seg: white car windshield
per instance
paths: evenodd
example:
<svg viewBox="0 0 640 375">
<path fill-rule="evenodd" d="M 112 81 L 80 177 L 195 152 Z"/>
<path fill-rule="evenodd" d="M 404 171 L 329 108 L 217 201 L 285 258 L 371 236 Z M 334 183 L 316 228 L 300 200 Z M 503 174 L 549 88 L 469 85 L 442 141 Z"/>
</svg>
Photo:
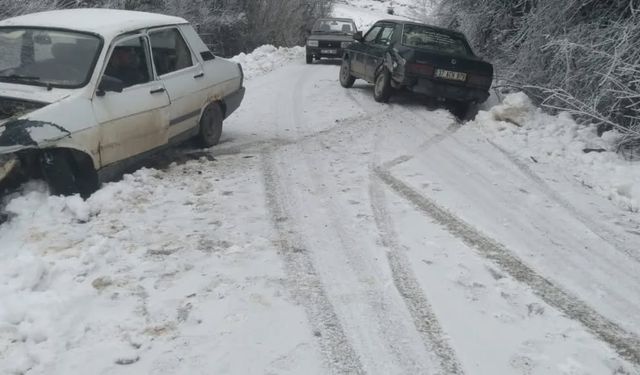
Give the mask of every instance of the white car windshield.
<svg viewBox="0 0 640 375">
<path fill-rule="evenodd" d="M 0 82 L 6 82 L 53 87 L 80 87 L 85 85 L 88 81 L 102 41 L 97 37 L 92 35 L 69 31 L 32 28 L 9 27 L 0 29 Z"/>
</svg>

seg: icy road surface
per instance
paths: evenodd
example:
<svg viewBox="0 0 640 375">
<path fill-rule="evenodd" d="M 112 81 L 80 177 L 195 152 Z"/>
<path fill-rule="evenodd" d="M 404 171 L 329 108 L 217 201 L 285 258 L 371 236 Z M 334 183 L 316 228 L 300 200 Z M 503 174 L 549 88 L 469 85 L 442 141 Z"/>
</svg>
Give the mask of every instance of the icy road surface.
<svg viewBox="0 0 640 375">
<path fill-rule="evenodd" d="M 222 143 L 208 152 L 177 150 L 179 163 L 160 170 L 144 169 L 104 187 L 90 199 L 48 197 L 38 183 L 8 203 L 11 220 L 0 227 L 2 252 L 0 294 L 0 368 L 2 373 L 67 374 L 637 374 L 640 361 L 640 263 L 637 213 L 623 210 L 559 170 L 545 169 L 546 177 L 539 177 L 535 162 L 517 157 L 491 139 L 474 124 L 461 125 L 444 109 L 428 108 L 418 99 L 402 94 L 387 105 L 374 103 L 370 86 L 358 81 L 353 89 L 342 89 L 337 80 L 339 66 L 323 63 L 306 66 L 300 56 L 278 69 L 247 81 L 247 96 L 240 110 L 226 121 Z"/>
<path fill-rule="evenodd" d="M 240 109 L 226 121 L 222 144 L 210 150 L 176 149 L 119 182 L 108 184 L 85 202 L 77 198 L 49 197 L 42 183 L 33 183 L 6 202 L 10 220 L 0 226 L 0 374 L 240 374 L 416 374 L 467 375 L 640 374 L 640 170 L 611 153 L 582 154 L 582 147 L 607 148 L 606 142 L 567 118 L 542 115 L 521 96 L 509 96 L 504 104 L 479 114 L 477 121 L 461 125 L 445 110 L 426 106 L 421 99 L 400 94 L 388 106 L 373 102 L 371 86 L 359 81 L 349 91 L 338 85 L 338 66 L 326 62 L 305 66 L 303 48 L 281 49 L 266 46 L 237 58 L 247 72 L 247 95 Z M 389 2 L 354 1 L 336 4 L 336 15 L 353 17 L 362 29 L 385 15 Z M 396 12 L 414 17 L 422 11 L 395 0 Z"/>
</svg>

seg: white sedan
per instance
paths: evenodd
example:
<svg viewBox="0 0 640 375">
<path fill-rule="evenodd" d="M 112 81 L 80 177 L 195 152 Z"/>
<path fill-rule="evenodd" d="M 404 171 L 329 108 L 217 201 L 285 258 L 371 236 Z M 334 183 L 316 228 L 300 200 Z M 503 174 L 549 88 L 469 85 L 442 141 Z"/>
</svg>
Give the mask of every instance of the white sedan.
<svg viewBox="0 0 640 375">
<path fill-rule="evenodd" d="M 101 9 L 78 9 L 43 12 L 0 21 L 0 182 L 16 175 L 29 178 L 41 177 L 49 184 L 51 193 L 67 195 L 78 193 L 86 197 L 98 188 L 100 181 L 108 179 L 138 158 L 172 144 L 196 137 L 204 148 L 217 144 L 221 136 L 223 120 L 238 108 L 244 96 L 243 73 L 240 65 L 213 55 L 188 22 L 181 18 L 148 13 Z"/>
</svg>

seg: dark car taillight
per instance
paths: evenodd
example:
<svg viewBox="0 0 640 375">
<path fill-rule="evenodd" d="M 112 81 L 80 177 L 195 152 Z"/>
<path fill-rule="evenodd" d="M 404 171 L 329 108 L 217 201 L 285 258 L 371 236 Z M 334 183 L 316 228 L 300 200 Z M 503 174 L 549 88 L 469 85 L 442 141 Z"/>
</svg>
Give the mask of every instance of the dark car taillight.
<svg viewBox="0 0 640 375">
<path fill-rule="evenodd" d="M 492 77 L 480 75 L 472 74 L 470 74 L 468 78 L 467 83 L 471 85 L 483 87 L 490 87 L 492 83 Z"/>
<path fill-rule="evenodd" d="M 434 66 L 426 64 L 410 63 L 406 65 L 406 72 L 412 74 L 424 76 L 432 76 L 434 72 Z"/>
</svg>

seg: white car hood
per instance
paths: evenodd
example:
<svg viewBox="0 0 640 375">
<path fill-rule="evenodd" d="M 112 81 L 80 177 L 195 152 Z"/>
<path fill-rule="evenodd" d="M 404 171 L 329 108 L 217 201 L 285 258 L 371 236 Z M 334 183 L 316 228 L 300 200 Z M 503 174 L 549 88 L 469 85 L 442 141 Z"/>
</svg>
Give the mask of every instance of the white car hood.
<svg viewBox="0 0 640 375">
<path fill-rule="evenodd" d="M 0 82 L 0 97 L 6 97 L 46 103 L 53 103 L 63 99 L 70 95 L 70 90 L 54 88 L 49 91 L 46 87 L 8 83 Z"/>
</svg>

